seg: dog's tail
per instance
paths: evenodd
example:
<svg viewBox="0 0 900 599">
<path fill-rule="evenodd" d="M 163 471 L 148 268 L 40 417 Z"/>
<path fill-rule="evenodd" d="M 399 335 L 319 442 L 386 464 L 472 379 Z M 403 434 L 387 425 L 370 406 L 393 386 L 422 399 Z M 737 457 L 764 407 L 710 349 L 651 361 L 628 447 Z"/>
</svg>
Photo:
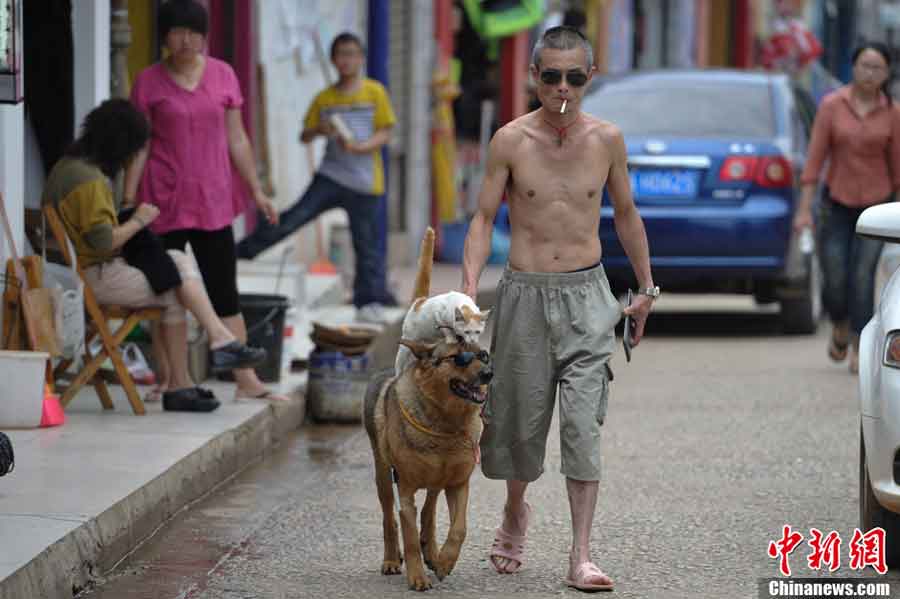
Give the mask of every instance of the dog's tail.
<svg viewBox="0 0 900 599">
<path fill-rule="evenodd" d="M 427 227 L 420 246 L 420 252 L 418 262 L 418 271 L 416 277 L 414 291 L 411 300 L 414 301 L 419 298 L 428 297 L 430 289 L 434 251 L 435 234 L 433 228 Z"/>
</svg>

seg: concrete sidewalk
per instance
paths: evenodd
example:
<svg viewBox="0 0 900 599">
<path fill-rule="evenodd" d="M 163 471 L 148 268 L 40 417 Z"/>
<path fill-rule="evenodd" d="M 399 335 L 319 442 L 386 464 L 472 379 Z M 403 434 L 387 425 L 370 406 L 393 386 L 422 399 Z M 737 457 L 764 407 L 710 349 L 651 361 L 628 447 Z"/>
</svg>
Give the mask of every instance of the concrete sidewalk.
<svg viewBox="0 0 900 599">
<path fill-rule="evenodd" d="M 0 481 L 0 598 L 23 599 L 70 597 L 97 575 L 109 569 L 180 509 L 196 500 L 258 458 L 270 446 L 302 423 L 306 411 L 301 393 L 289 402 L 234 401 L 234 385 L 207 382 L 224 404 L 212 414 L 163 413 L 160 403 L 148 403 L 146 416 L 134 416 L 120 386 L 110 386 L 116 409 L 104 412 L 91 387 L 78 395 L 67 409 L 67 422 L 60 428 L 8 431 L 16 454 L 16 470 Z"/>
<path fill-rule="evenodd" d="M 119 386 L 110 386 L 116 409 L 104 412 L 92 388 L 84 389 L 67 408 L 65 425 L 59 428 L 8 431 L 16 453 L 16 470 L 0 481 L 0 599 L 70 598 L 112 567 L 175 514 L 245 468 L 306 420 L 305 372 L 293 373 L 276 386 L 292 400 L 278 403 L 234 399 L 234 384 L 211 381 L 202 383 L 215 391 L 223 405 L 211 414 L 166 413 L 159 403 L 148 403 L 146 416 L 134 416 Z M 339 303 L 344 297 L 337 277 L 308 276 L 301 267 L 288 269 L 278 290 L 295 304 L 288 317 L 295 331 L 289 348 L 295 360 L 305 360 L 312 348 L 309 336 L 312 321 L 336 324 L 353 322 L 355 310 Z M 277 267 L 264 263 L 241 266 L 240 281 L 241 292 L 273 293 Z M 431 294 L 459 287 L 459 266 L 435 265 Z M 407 299 L 412 291 L 415 268 L 392 270 L 391 277 L 398 299 Z M 481 280 L 486 299 L 499 279 L 500 268 L 489 267 Z M 405 310 L 397 307 L 389 312 L 395 333 Z M 390 354 L 392 340 L 380 344 Z"/>
</svg>

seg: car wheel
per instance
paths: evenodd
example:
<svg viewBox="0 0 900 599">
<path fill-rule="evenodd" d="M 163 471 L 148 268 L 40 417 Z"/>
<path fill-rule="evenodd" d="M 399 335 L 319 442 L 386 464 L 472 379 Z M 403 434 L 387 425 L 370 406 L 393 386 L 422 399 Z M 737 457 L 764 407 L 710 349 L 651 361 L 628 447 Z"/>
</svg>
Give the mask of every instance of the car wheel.
<svg viewBox="0 0 900 599">
<path fill-rule="evenodd" d="M 821 287 L 821 277 L 818 262 L 813 256 L 808 256 L 807 269 L 808 275 L 802 284 L 788 290 L 780 300 L 781 307 L 780 316 L 784 332 L 790 334 L 815 334 L 822 314 Z"/>
<path fill-rule="evenodd" d="M 774 283 L 770 281 L 763 282 L 756 282 L 754 286 L 753 293 L 754 299 L 757 305 L 763 306 L 771 304 L 779 301 L 776 288 Z"/>
<path fill-rule="evenodd" d="M 866 453 L 862 428 L 860 425 L 860 450 L 859 485 L 860 529 L 864 532 L 879 526 L 885 530 L 886 556 L 886 563 L 891 570 L 900 566 L 900 516 L 886 509 L 879 504 L 873 492 L 866 464 Z"/>
</svg>

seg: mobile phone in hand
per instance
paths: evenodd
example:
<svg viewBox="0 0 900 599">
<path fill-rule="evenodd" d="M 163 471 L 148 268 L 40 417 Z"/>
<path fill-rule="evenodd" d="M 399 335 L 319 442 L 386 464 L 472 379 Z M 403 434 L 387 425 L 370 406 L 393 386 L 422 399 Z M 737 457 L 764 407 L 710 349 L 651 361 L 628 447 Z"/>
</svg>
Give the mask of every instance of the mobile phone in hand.
<svg viewBox="0 0 900 599">
<path fill-rule="evenodd" d="M 623 339 L 623 346 L 627 362 L 630 362 L 631 356 L 631 351 L 633 347 L 633 339 L 635 324 L 633 319 L 630 315 L 626 314 L 624 322 Z M 629 289 L 627 295 L 627 302 L 626 306 L 631 306 L 633 295 L 631 289 Z"/>
</svg>

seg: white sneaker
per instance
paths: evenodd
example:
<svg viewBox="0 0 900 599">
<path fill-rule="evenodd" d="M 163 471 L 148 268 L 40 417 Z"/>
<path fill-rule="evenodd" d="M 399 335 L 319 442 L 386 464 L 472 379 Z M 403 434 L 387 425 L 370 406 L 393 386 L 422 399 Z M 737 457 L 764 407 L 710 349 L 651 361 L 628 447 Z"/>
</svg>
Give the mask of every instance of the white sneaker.
<svg viewBox="0 0 900 599">
<path fill-rule="evenodd" d="M 139 347 L 134 343 L 128 343 L 121 347 L 124 363 L 136 384 L 143 385 L 152 385 L 156 384 L 156 377 L 154 372 L 150 369 L 149 365 Z"/>
<path fill-rule="evenodd" d="M 379 303 L 370 303 L 363 306 L 357 310 L 356 321 L 377 324 L 385 324 L 387 321 L 387 317 L 384 306 Z"/>
</svg>

